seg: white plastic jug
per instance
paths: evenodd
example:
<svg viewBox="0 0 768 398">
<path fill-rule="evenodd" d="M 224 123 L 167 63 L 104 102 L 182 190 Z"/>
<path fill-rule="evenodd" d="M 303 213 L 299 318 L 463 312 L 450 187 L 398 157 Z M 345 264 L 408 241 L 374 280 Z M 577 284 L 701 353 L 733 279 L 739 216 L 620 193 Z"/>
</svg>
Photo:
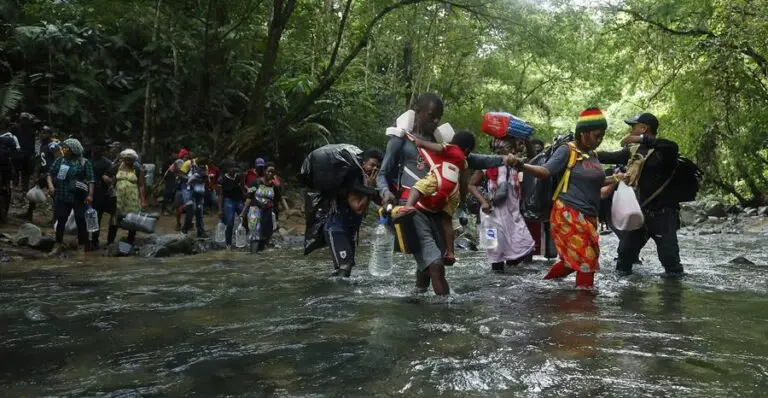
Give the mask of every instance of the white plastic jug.
<svg viewBox="0 0 768 398">
<path fill-rule="evenodd" d="M 225 243 L 226 239 L 226 232 L 227 226 L 221 221 L 219 221 L 216 228 L 215 241 L 218 243 Z"/>
<path fill-rule="evenodd" d="M 242 217 L 237 217 L 235 222 L 237 226 L 235 234 L 235 246 L 238 248 L 242 248 L 246 247 L 247 243 L 247 231 L 243 225 L 243 221 Z"/>
<path fill-rule="evenodd" d="M 482 249 L 491 250 L 498 248 L 498 230 L 492 220 L 490 215 L 482 211 L 480 211 L 481 224 L 478 233 L 478 247 Z"/>
<path fill-rule="evenodd" d="M 380 217 L 376 229 L 374 230 L 373 243 L 371 251 L 371 256 L 369 260 L 369 271 L 371 275 L 379 277 L 392 275 L 393 268 L 394 237 L 392 233 L 387 227 L 387 219 L 384 217 Z"/>
<path fill-rule="evenodd" d="M 86 228 L 89 233 L 91 233 L 99 231 L 99 227 L 98 216 L 96 210 L 89 206 L 88 205 L 85 214 Z"/>
<path fill-rule="evenodd" d="M 611 221 L 615 228 L 619 230 L 626 231 L 636 230 L 642 227 L 644 222 L 644 217 L 634 191 L 627 185 L 623 182 L 620 182 L 617 190 L 614 194 L 611 207 Z"/>
</svg>

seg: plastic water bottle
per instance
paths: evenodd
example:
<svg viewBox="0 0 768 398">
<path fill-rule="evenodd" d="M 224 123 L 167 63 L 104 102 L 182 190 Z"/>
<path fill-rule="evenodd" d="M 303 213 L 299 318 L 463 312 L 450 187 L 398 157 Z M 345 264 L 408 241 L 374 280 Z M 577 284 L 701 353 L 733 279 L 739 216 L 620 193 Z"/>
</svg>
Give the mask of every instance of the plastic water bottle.
<svg viewBox="0 0 768 398">
<path fill-rule="evenodd" d="M 235 234 L 235 246 L 238 248 L 242 248 L 246 247 L 247 243 L 247 232 L 244 226 L 243 227 L 243 222 L 242 217 L 237 217 L 235 222 L 237 226 Z"/>
<path fill-rule="evenodd" d="M 99 225 L 97 211 L 90 206 L 87 206 L 85 213 L 86 228 L 89 233 L 91 233 L 99 231 Z"/>
<path fill-rule="evenodd" d="M 392 274 L 393 268 L 394 236 L 386 225 L 388 220 L 384 217 L 380 217 L 377 226 L 374 231 L 373 242 L 369 264 L 369 271 L 371 275 L 379 277 L 388 276 Z"/>
<path fill-rule="evenodd" d="M 218 243 L 225 243 L 226 239 L 226 232 L 227 226 L 221 221 L 219 221 L 216 228 L 215 241 Z"/>
<path fill-rule="evenodd" d="M 478 233 L 479 237 L 478 247 L 482 249 L 491 250 L 498 248 L 498 230 L 492 222 L 490 215 L 480 210 L 481 225 Z"/>
</svg>

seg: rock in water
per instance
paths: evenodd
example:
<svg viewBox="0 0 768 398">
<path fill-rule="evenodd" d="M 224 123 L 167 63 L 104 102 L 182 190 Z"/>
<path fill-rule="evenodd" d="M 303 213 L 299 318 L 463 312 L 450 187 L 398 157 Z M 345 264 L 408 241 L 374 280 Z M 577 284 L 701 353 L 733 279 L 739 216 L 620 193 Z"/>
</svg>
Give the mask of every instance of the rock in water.
<svg viewBox="0 0 768 398">
<path fill-rule="evenodd" d="M 725 210 L 727 214 L 733 215 L 734 214 L 739 214 L 744 210 L 738 205 L 728 205 Z"/>
<path fill-rule="evenodd" d="M 764 206 L 758 208 L 757 214 L 761 216 L 768 216 L 768 206 Z"/>
<path fill-rule="evenodd" d="M 172 254 L 169 249 L 163 246 L 155 244 L 148 244 L 141 247 L 139 251 L 139 256 L 147 258 L 157 258 L 168 257 Z"/>
<path fill-rule="evenodd" d="M 171 255 L 180 254 L 195 254 L 195 240 L 181 234 L 168 234 L 166 235 L 161 235 L 156 237 L 155 244 L 162 246 L 168 249 Z"/>
<path fill-rule="evenodd" d="M 758 215 L 758 209 L 754 208 L 749 208 L 745 209 L 745 215 L 748 216 L 754 216 Z"/>
<path fill-rule="evenodd" d="M 36 245 L 28 244 L 32 247 L 40 251 L 44 252 L 48 252 L 52 250 L 56 242 L 54 238 L 49 236 L 42 236 Z"/>
<path fill-rule="evenodd" d="M 37 226 L 30 223 L 26 223 L 21 225 L 18 232 L 13 238 L 13 242 L 19 246 L 27 245 L 32 246 L 38 246 L 42 237 L 42 233 L 41 229 Z"/>
<path fill-rule="evenodd" d="M 704 208 L 704 213 L 706 216 L 717 217 L 726 217 L 725 206 L 721 203 L 713 201 L 707 203 Z"/>
<path fill-rule="evenodd" d="M 748 259 L 743 256 L 739 256 L 729 261 L 729 264 L 738 265 L 755 265 L 755 263 Z"/>
</svg>

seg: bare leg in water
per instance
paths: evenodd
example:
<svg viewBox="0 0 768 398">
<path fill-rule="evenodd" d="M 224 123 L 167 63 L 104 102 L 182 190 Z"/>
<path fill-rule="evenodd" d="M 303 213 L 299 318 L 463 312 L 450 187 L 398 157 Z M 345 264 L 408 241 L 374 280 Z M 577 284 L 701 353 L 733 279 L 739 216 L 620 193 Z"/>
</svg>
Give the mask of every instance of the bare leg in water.
<svg viewBox="0 0 768 398">
<path fill-rule="evenodd" d="M 425 293 L 431 283 L 436 295 L 448 295 L 450 291 L 445 275 L 445 268 L 441 260 L 437 260 L 425 269 L 416 271 L 416 290 L 420 293 Z"/>
</svg>

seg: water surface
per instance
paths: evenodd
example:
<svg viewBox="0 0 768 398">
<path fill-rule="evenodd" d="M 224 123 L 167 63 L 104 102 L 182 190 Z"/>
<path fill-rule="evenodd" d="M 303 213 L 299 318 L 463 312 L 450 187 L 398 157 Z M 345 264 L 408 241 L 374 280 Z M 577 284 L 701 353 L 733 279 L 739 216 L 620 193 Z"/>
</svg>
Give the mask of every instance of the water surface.
<svg viewBox="0 0 768 398">
<path fill-rule="evenodd" d="M 612 274 L 615 239 L 603 236 L 603 272 L 598 278 L 598 296 L 573 290 L 573 280 L 554 282 L 540 280 L 548 264 L 544 260 L 510 269 L 506 275 L 492 274 L 481 253 L 459 252 L 459 263 L 447 270 L 453 294 L 449 299 L 412 293 L 413 263 L 396 254 L 397 272 L 390 278 L 372 278 L 359 266 L 350 280 L 330 279 L 326 253 L 306 258 L 297 250 L 278 250 L 255 256 L 233 253 L 169 259 L 126 259 L 82 258 L 63 264 L 4 264 L 0 277 L 0 396 L 203 396 L 601 396 L 768 396 L 768 252 L 768 237 L 717 235 L 681 237 L 687 277 L 681 281 L 663 280 L 653 244 L 647 246 L 634 276 L 620 279 Z M 743 254 L 758 265 L 730 265 L 727 260 Z"/>
</svg>

